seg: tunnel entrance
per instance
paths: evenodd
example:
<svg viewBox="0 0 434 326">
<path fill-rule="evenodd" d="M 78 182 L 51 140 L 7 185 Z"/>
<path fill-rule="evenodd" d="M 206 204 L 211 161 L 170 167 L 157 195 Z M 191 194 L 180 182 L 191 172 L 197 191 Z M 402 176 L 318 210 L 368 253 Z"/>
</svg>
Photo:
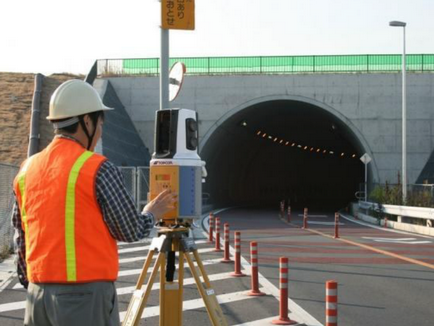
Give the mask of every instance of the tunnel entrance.
<svg viewBox="0 0 434 326">
<path fill-rule="evenodd" d="M 292 208 L 340 209 L 355 199 L 355 193 L 364 179 L 364 167 L 359 158 L 365 152 L 360 142 L 347 125 L 334 115 L 320 107 L 307 102 L 292 100 L 273 100 L 255 104 L 241 110 L 229 117 L 211 133 L 201 151 L 201 157 L 207 163 L 208 177 L 204 187 L 204 192 L 209 194 L 211 203 L 230 205 L 270 204 L 274 205 L 283 199 L 290 200 Z"/>
</svg>

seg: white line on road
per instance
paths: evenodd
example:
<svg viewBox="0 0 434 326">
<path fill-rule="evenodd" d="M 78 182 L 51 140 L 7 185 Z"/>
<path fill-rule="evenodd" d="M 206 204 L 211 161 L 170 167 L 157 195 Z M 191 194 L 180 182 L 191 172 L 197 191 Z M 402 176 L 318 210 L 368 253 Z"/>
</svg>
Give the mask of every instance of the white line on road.
<svg viewBox="0 0 434 326">
<path fill-rule="evenodd" d="M 118 253 L 120 254 L 124 253 L 135 252 L 140 251 L 149 250 L 150 246 L 151 245 L 148 245 L 144 246 L 137 246 L 129 248 L 118 249 Z M 194 242 L 196 243 L 194 244 L 200 244 L 208 242 L 205 240 L 199 240 Z"/>
<path fill-rule="evenodd" d="M 316 221 L 312 221 L 308 220 L 308 224 L 311 225 L 309 224 L 321 225 L 325 225 L 334 226 L 335 224 L 335 222 L 328 222 Z M 343 223 L 339 222 L 338 225 L 346 225 Z"/>
<path fill-rule="evenodd" d="M 236 292 L 220 295 L 217 296 L 217 301 L 221 304 L 229 303 L 244 300 L 254 299 L 259 297 L 250 296 L 246 295 L 246 291 L 239 291 L 241 292 Z M 188 300 L 183 302 L 183 311 L 198 309 L 204 307 L 204 303 L 202 298 L 198 299 Z M 148 318 L 152 317 L 159 316 L 160 310 L 160 306 L 152 306 L 154 307 L 145 308 L 141 317 L 142 318 Z M 126 311 L 122 311 L 120 314 L 121 323 L 126 316 Z"/>
<path fill-rule="evenodd" d="M 119 262 L 121 264 L 133 262 L 138 261 L 143 261 L 145 260 L 147 256 L 141 256 L 139 257 L 135 257 L 120 259 Z M 199 254 L 200 253 L 204 253 L 211 252 L 215 249 L 213 248 L 200 248 L 202 249 L 198 249 Z M 156 255 L 154 255 L 153 259 L 155 259 Z"/>
<path fill-rule="evenodd" d="M 137 275 L 141 273 L 142 269 L 132 269 L 128 270 L 124 270 L 119 272 L 118 277 L 134 275 Z M 221 262 L 222 258 L 216 258 L 218 259 L 205 260 L 203 261 L 203 265 L 211 265 L 216 264 Z M 152 272 L 153 268 L 151 266 L 148 271 L 148 273 Z M 178 268 L 178 264 L 175 264 L 176 268 Z M 196 266 L 196 261 L 195 264 Z"/>
<path fill-rule="evenodd" d="M 314 217 L 325 218 L 329 216 L 327 215 L 314 215 L 308 214 L 308 217 Z M 305 215 L 303 214 L 298 214 L 299 217 L 303 217 Z"/>
<path fill-rule="evenodd" d="M 417 241 L 417 239 L 415 238 L 390 238 L 372 237 L 361 237 L 364 239 L 372 240 L 376 242 L 388 243 L 392 243 L 411 244 L 428 244 L 433 242 L 431 241 Z"/>
<path fill-rule="evenodd" d="M 296 303 L 292 300 L 288 298 L 288 307 L 291 312 L 292 317 L 300 323 L 304 323 L 310 326 L 324 326 L 301 307 Z M 259 283 L 265 290 L 273 296 L 279 301 L 280 299 L 280 290 L 275 286 L 266 278 L 260 273 L 258 273 Z M 241 264 L 244 271 L 242 272 L 247 275 L 251 275 L 251 266 L 247 260 L 241 255 Z M 230 252 L 233 257 L 235 254 L 235 249 L 230 245 Z"/>
<path fill-rule="evenodd" d="M 226 272 L 224 273 L 214 274 L 208 275 L 210 281 L 215 281 L 227 279 L 231 279 L 232 277 L 230 272 Z M 126 287 L 117 289 L 117 294 L 120 295 L 131 294 L 135 290 L 135 286 L 130 286 L 132 287 Z M 188 279 L 184 279 L 184 285 L 188 285 L 195 284 L 195 282 L 194 278 L 186 278 Z M 160 288 L 160 284 L 161 283 L 157 282 L 153 284 L 152 290 L 157 290 Z"/>
<path fill-rule="evenodd" d="M 10 311 L 24 309 L 25 307 L 25 301 L 20 301 L 4 304 L 0 304 L 0 313 Z M 230 276 L 230 272 L 225 272 L 227 273 L 212 274 L 208 276 L 211 281 L 215 281 L 233 278 Z M 117 291 L 118 296 L 120 295 L 131 294 L 135 290 L 135 286 L 126 287 L 118 288 Z M 188 285 L 195 284 L 194 278 L 188 278 L 184 280 L 184 285 Z M 156 290 L 160 288 L 160 283 L 155 282 L 152 290 Z"/>
</svg>

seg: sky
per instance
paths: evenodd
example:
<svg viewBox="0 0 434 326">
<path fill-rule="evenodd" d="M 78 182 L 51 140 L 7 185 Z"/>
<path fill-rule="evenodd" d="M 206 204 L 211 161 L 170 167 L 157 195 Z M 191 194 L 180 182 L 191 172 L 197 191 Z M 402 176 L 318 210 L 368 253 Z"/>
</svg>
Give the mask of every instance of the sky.
<svg viewBox="0 0 434 326">
<path fill-rule="evenodd" d="M 196 0 L 196 29 L 192 31 L 170 31 L 170 57 L 246 56 L 301 55 L 379 54 L 402 54 L 403 42 L 402 28 L 389 27 L 389 20 L 406 21 L 406 45 L 408 54 L 434 53 L 434 0 Z M 0 4 L 0 72 L 17 72 L 40 73 L 47 75 L 65 72 L 87 74 L 96 59 L 155 58 L 160 56 L 160 3 L 156 0 L 76 0 L 67 2 L 62 0 L 2 0 Z"/>
</svg>

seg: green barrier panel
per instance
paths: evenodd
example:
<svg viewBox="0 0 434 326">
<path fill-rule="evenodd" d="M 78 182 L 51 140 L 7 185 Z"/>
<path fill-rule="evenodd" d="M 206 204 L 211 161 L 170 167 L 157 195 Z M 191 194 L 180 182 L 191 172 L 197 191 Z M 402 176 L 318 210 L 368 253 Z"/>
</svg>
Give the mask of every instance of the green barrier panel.
<svg viewBox="0 0 434 326">
<path fill-rule="evenodd" d="M 239 57 L 208 57 L 186 58 L 170 58 L 170 66 L 179 61 L 183 62 L 187 68 L 187 74 L 195 75 L 202 74 L 234 74 L 257 73 L 307 73 L 326 72 L 330 73 L 337 72 L 396 72 L 401 70 L 402 55 L 361 55 L 295 56 Z M 113 73 L 128 74 L 159 74 L 159 58 L 150 58 L 148 59 L 132 59 L 114 60 L 100 60 L 104 63 L 107 70 L 113 69 Z M 416 72 L 421 71 L 434 71 L 434 54 L 411 54 L 406 56 L 406 60 L 407 70 Z"/>
</svg>

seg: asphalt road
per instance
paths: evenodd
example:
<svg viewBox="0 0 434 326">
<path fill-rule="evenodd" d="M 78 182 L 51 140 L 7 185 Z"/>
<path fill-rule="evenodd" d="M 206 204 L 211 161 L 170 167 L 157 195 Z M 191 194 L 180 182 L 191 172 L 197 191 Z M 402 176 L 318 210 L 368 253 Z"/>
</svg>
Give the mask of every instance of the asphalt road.
<svg viewBox="0 0 434 326">
<path fill-rule="evenodd" d="M 233 231 L 241 231 L 243 257 L 249 262 L 249 241 L 256 240 L 259 245 L 259 271 L 267 279 L 259 285 L 268 295 L 264 297 L 250 297 L 245 294 L 250 288 L 250 277 L 234 278 L 229 275 L 233 270 L 233 264 L 221 264 L 222 253 L 212 252 L 213 246 L 204 239 L 197 241 L 200 255 L 229 325 L 246 326 L 270 325 L 270 320 L 276 318 L 279 312 L 277 299 L 279 274 L 278 267 L 279 257 L 289 257 L 289 297 L 303 309 L 290 311 L 291 318 L 304 324 L 318 326 L 325 323 L 325 282 L 332 279 L 338 281 L 339 325 L 351 326 L 372 325 L 411 325 L 424 326 L 433 325 L 434 316 L 431 301 L 434 296 L 434 238 L 392 232 L 382 229 L 376 229 L 341 219 L 340 239 L 333 239 L 333 213 L 310 212 L 308 230 L 301 229 L 302 221 L 301 212 L 293 212 L 290 223 L 279 218 L 277 210 L 263 209 L 232 209 L 219 213 L 222 223 L 229 222 L 231 230 L 231 243 L 233 247 Z M 119 244 L 120 262 L 120 275 L 116 283 L 121 314 L 125 313 L 148 250 L 150 238 L 141 243 L 129 244 Z M 0 293 L 0 326 L 17 326 L 23 324 L 25 292 L 13 279 Z M 190 273 L 186 269 L 184 295 L 184 325 L 201 326 L 211 324 Z M 154 288 L 140 324 L 149 326 L 158 325 L 159 312 L 158 291 Z"/>
<path fill-rule="evenodd" d="M 289 297 L 301 306 L 320 322 L 325 323 L 325 284 L 328 279 L 338 281 L 339 325 L 353 326 L 368 325 L 404 325 L 433 326 L 434 312 L 432 305 L 434 294 L 434 238 L 405 233 L 398 233 L 380 228 L 375 229 L 340 218 L 340 239 L 334 239 L 334 213 L 309 212 L 308 229 L 302 230 L 302 212 L 293 212 L 290 223 L 279 218 L 277 210 L 261 209 L 232 209 L 219 214 L 223 222 L 229 222 L 232 231 L 239 230 L 242 235 L 242 254 L 248 258 L 249 242 L 253 240 L 258 241 L 260 273 L 278 287 L 278 257 L 289 257 Z"/>
</svg>

